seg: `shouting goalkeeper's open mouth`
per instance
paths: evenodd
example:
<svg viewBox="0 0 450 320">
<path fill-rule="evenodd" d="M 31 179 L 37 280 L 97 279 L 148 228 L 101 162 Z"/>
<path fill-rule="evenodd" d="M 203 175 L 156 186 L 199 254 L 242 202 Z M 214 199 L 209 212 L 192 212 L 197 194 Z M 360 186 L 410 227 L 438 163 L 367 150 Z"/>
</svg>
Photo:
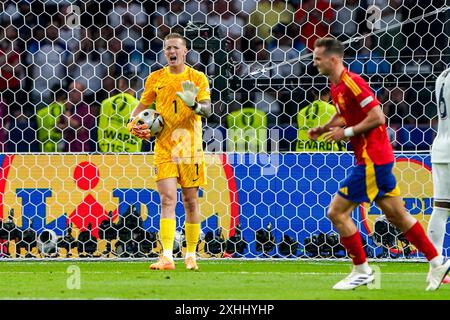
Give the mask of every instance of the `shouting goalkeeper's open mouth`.
<svg viewBox="0 0 450 320">
<path fill-rule="evenodd" d="M 172 67 L 185 64 L 185 56 L 187 52 L 184 52 L 183 48 L 177 46 L 171 43 L 170 43 L 166 46 L 165 51 L 165 56 L 167 60 L 168 66 Z"/>
<path fill-rule="evenodd" d="M 168 61 L 170 65 L 176 64 L 177 60 L 177 59 L 176 55 L 169 57 Z"/>
</svg>

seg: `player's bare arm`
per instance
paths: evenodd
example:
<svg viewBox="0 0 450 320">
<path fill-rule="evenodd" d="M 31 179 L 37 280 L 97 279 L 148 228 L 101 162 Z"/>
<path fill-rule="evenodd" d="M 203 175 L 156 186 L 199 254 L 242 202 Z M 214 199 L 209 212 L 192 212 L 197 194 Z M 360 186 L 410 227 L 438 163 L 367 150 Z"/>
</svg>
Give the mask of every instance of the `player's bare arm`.
<svg viewBox="0 0 450 320">
<path fill-rule="evenodd" d="M 342 116 L 337 113 L 336 112 L 324 126 L 320 126 L 309 130 L 308 133 L 309 138 L 313 140 L 317 140 L 319 136 L 327 132 L 333 127 L 341 127 L 345 125 L 345 121 L 343 120 Z"/>
<path fill-rule="evenodd" d="M 353 136 L 362 134 L 367 132 L 385 123 L 385 116 L 380 107 L 378 106 L 373 108 L 367 113 L 367 117 L 362 121 L 356 125 L 351 127 L 344 128 L 340 126 L 338 127 L 330 127 L 323 140 L 330 141 L 335 141 L 337 142 Z"/>
</svg>

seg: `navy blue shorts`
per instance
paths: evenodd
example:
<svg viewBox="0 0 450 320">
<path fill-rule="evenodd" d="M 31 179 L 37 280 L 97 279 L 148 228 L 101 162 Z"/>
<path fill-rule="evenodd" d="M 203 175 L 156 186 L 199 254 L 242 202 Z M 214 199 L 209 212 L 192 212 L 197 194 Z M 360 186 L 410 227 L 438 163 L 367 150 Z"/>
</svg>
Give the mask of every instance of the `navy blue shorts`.
<svg viewBox="0 0 450 320">
<path fill-rule="evenodd" d="M 354 167 L 350 175 L 342 182 L 338 193 L 343 197 L 355 203 L 369 202 L 369 203 L 382 196 L 400 196 L 400 190 L 397 184 L 396 179 L 392 171 L 394 162 L 383 165 L 368 164 L 366 165 L 358 165 Z"/>
</svg>

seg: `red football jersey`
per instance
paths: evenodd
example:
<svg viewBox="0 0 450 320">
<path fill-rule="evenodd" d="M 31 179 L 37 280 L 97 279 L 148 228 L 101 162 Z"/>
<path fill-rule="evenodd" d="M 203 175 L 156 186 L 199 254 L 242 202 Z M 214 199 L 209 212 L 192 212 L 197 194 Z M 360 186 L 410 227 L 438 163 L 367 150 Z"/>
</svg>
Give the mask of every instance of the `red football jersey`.
<svg viewBox="0 0 450 320">
<path fill-rule="evenodd" d="M 338 113 L 344 118 L 347 127 L 356 125 L 364 119 L 369 110 L 380 105 L 380 104 L 365 80 L 356 74 L 344 69 L 339 83 L 336 85 L 331 84 L 331 94 Z M 379 165 L 389 163 L 394 161 L 393 149 L 388 137 L 385 125 L 381 125 L 363 134 L 358 135 L 350 138 L 351 143 L 358 164 L 367 164 L 372 163 Z"/>
</svg>

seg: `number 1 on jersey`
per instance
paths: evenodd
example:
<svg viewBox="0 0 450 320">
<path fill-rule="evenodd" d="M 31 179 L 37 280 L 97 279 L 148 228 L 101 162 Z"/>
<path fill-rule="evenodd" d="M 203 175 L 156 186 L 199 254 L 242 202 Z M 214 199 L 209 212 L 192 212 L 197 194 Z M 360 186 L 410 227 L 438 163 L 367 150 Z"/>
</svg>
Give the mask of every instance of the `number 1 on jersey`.
<svg viewBox="0 0 450 320">
<path fill-rule="evenodd" d="M 174 109 L 174 113 L 177 113 L 177 101 L 175 100 L 173 101 Z"/>
</svg>

